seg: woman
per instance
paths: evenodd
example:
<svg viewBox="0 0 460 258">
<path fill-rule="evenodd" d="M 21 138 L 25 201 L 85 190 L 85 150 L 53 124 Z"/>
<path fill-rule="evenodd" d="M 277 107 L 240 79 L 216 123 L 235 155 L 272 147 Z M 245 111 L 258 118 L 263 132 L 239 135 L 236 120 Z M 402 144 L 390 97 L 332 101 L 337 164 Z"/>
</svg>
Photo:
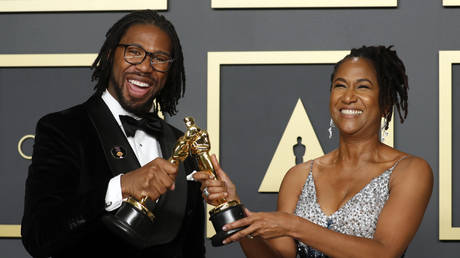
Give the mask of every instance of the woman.
<svg viewBox="0 0 460 258">
<path fill-rule="evenodd" d="M 407 117 L 407 94 L 408 84 L 404 65 L 395 52 L 389 47 L 378 46 L 355 49 L 335 66 L 331 79 L 330 114 L 339 134 L 339 147 L 326 155 L 291 168 L 285 176 L 280 188 L 277 212 L 247 212 L 248 217 L 224 226 L 224 231 L 244 226 L 248 227 L 226 239 L 224 243 L 239 241 L 245 253 L 249 257 L 306 257 L 401 257 L 417 230 L 431 195 L 433 178 L 430 166 L 422 159 L 389 147 L 380 141 L 381 118 L 385 118 L 384 128 L 387 129 L 394 107 L 398 112 L 401 122 Z M 210 180 L 202 173 L 195 174 L 196 179 L 202 181 L 202 189 L 206 188 L 209 196 L 203 196 L 211 203 L 219 198 L 238 199 L 234 185 L 218 165 L 214 157 L 219 180 Z"/>
</svg>

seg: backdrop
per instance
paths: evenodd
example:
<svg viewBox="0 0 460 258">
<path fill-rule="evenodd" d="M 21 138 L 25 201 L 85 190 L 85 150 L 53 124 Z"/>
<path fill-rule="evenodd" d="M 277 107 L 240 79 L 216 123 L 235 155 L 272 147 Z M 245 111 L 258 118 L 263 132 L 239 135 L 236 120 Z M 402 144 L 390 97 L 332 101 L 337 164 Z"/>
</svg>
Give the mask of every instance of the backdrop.
<svg viewBox="0 0 460 258">
<path fill-rule="evenodd" d="M 305 111 L 312 130 L 308 138 L 301 137 L 306 149 L 304 160 L 318 152 L 314 145 L 316 140 L 321 151 L 328 152 L 336 147 L 337 138 L 328 139 L 329 114 L 328 109 L 329 82 L 333 62 L 329 60 L 284 61 L 276 62 L 263 60 L 222 62 L 217 68 L 219 93 L 211 93 L 216 87 L 210 78 L 215 75 L 215 65 L 209 61 L 215 52 L 243 55 L 261 51 L 280 51 L 295 59 L 291 51 L 319 51 L 346 50 L 364 45 L 393 45 L 405 63 L 409 77 L 409 116 L 403 125 L 395 118 L 394 131 L 394 144 L 398 149 L 425 158 L 432 166 L 435 178 L 433 194 L 422 223 L 407 251 L 407 257 L 457 257 L 460 252 L 460 233 L 456 229 L 460 224 L 460 181 L 458 156 L 460 143 L 460 106 L 454 101 L 450 107 L 452 127 L 439 119 L 439 104 L 460 98 L 460 91 L 454 85 L 460 84 L 460 66 L 452 64 L 452 93 L 439 101 L 439 50 L 460 50 L 459 26 L 460 8 L 443 6 L 442 0 L 401 0 L 394 7 L 324 8 L 211 8 L 211 1 L 170 0 L 167 5 L 162 12 L 176 27 L 184 49 L 187 81 L 186 97 L 180 101 L 179 114 L 167 120 L 179 128 L 184 129 L 182 118 L 187 115 L 194 116 L 199 125 L 218 127 L 219 134 L 210 130 L 210 134 L 218 135 L 213 144 L 218 148 L 221 164 L 237 185 L 242 200 L 249 209 L 257 211 L 270 211 L 276 208 L 277 193 L 269 191 L 259 192 L 264 177 L 273 181 L 275 177 L 267 174 L 270 166 L 278 164 L 281 155 L 289 167 L 295 164 L 295 154 L 292 148 L 298 135 L 285 134 L 295 111 Z M 32 136 L 24 138 L 18 149 L 18 144 L 24 136 L 34 134 L 35 124 L 41 116 L 83 102 L 93 93 L 93 84 L 90 80 L 91 72 L 88 67 L 93 56 L 83 56 L 83 61 L 67 55 L 53 63 L 51 56 L 17 55 L 22 54 L 94 54 L 98 52 L 108 28 L 127 12 L 115 11 L 30 12 L 0 8 L 0 103 L 0 194 L 2 200 L 0 216 L 0 257 L 30 257 L 25 251 L 19 238 L 14 236 L 22 217 L 25 180 L 33 141 Z M 439 188 L 440 163 L 439 130 L 452 129 L 452 169 L 442 172 L 452 176 L 448 183 Z M 207 257 L 244 257 L 238 245 L 214 248 L 207 242 Z M 452 222 L 447 224 L 453 233 L 450 240 L 440 240 L 440 220 L 448 219 L 451 214 Z M 446 198 L 440 199 L 440 192 L 452 186 L 452 203 Z M 276 152 L 282 141 L 290 148 L 286 151 Z M 442 215 L 438 216 L 440 203 L 444 203 Z M 219 120 L 208 121 L 217 113 Z M 110 9 L 110 0 L 104 5 Z M 367 2 L 349 0 L 345 2 Z"/>
</svg>

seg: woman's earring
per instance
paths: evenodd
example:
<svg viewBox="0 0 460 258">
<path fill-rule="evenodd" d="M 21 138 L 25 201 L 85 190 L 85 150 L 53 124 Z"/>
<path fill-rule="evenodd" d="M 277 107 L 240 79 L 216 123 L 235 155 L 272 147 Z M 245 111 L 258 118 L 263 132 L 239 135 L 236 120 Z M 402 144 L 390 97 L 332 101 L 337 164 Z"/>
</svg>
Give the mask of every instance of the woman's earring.
<svg viewBox="0 0 460 258">
<path fill-rule="evenodd" d="M 386 127 L 387 121 L 386 117 L 385 119 L 384 117 L 384 122 L 382 127 L 381 130 L 380 139 L 381 137 L 381 142 L 384 142 L 386 136 L 387 138 L 388 134 L 388 133 L 385 127 Z"/>
<path fill-rule="evenodd" d="M 331 117 L 330 122 L 330 124 L 328 125 L 330 125 L 328 129 L 329 135 L 329 139 L 331 139 L 333 134 L 333 129 L 331 128 L 335 128 L 335 125 Z"/>
</svg>

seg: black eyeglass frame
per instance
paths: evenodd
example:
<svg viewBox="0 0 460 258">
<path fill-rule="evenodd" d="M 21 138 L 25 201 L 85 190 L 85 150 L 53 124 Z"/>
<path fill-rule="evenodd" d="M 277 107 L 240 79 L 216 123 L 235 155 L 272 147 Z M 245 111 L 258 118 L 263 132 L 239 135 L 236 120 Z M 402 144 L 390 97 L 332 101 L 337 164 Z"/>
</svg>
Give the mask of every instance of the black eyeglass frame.
<svg viewBox="0 0 460 258">
<path fill-rule="evenodd" d="M 124 60 L 128 63 L 133 65 L 137 65 L 143 63 L 147 55 L 148 56 L 150 57 L 150 64 L 152 68 L 156 71 L 161 72 L 167 72 L 171 69 L 171 64 L 169 65 L 168 66 L 167 70 L 160 70 L 157 68 L 155 68 L 155 64 L 173 63 L 174 62 L 174 58 L 170 57 L 171 58 L 165 61 L 159 61 L 155 58 L 154 57 L 158 55 L 158 53 L 150 52 L 146 50 L 141 46 L 137 44 L 125 44 L 119 43 L 116 47 L 120 46 L 124 48 Z M 134 62 L 128 61 L 130 60 L 126 58 L 126 51 L 129 47 L 135 47 L 139 48 L 143 50 L 145 54 L 140 62 Z M 159 52 L 166 56 L 170 56 L 169 55 L 163 52 Z"/>
</svg>

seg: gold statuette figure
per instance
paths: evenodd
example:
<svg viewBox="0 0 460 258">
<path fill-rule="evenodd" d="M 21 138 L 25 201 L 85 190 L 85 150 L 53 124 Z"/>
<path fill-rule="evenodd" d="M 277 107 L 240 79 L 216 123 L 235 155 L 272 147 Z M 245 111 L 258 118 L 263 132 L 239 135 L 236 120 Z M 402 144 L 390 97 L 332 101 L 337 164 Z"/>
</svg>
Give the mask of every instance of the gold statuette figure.
<svg viewBox="0 0 460 258">
<path fill-rule="evenodd" d="M 197 161 L 199 170 L 206 171 L 211 174 L 216 178 L 216 174 L 210 158 L 209 151 L 211 147 L 207 131 L 198 127 L 195 123 L 193 117 L 186 117 L 184 120 L 187 130 L 184 136 L 190 147 L 190 153 Z M 229 231 L 222 231 L 222 226 L 229 223 L 245 217 L 245 214 L 243 210 L 243 206 L 236 200 L 227 201 L 223 199 L 219 201 L 218 206 L 210 211 L 210 219 L 217 233 L 211 238 L 213 246 L 221 246 L 223 240 L 241 229 L 237 229 Z"/>
</svg>

